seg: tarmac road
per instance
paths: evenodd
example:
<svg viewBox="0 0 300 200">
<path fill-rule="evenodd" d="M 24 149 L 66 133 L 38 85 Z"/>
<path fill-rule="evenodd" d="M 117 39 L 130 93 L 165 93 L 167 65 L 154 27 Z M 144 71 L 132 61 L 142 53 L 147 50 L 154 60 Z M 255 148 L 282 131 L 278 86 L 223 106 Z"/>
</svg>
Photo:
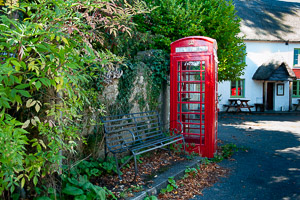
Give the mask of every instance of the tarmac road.
<svg viewBox="0 0 300 200">
<path fill-rule="evenodd" d="M 223 179 L 212 187 L 204 190 L 202 196 L 198 196 L 194 199 L 203 200 L 295 200 L 300 200 L 300 115 L 294 115 L 290 114 L 273 115 L 242 115 L 224 114 L 219 117 L 219 138 L 226 143 L 233 143 L 240 147 L 246 147 L 247 151 L 240 151 L 233 156 L 234 161 L 225 160 L 219 164 L 231 170 L 228 177 Z"/>
</svg>

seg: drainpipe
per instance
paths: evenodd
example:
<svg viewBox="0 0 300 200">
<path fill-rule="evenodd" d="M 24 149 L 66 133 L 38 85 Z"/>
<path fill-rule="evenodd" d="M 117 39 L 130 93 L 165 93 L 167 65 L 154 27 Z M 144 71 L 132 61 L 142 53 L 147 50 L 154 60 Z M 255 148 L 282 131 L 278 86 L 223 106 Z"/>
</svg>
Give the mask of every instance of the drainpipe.
<svg viewBox="0 0 300 200">
<path fill-rule="evenodd" d="M 264 106 L 263 105 L 265 111 L 266 106 L 265 99 L 265 81 L 263 81 L 263 102 L 262 102 Z"/>
<path fill-rule="evenodd" d="M 292 111 L 293 107 L 292 109 L 292 81 L 289 81 L 289 111 Z"/>
</svg>

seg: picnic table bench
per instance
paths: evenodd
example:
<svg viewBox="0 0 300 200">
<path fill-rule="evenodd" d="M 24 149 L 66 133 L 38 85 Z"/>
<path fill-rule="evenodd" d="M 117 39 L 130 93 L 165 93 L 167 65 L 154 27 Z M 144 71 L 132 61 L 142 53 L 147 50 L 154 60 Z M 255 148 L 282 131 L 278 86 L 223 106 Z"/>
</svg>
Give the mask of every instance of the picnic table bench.
<svg viewBox="0 0 300 200">
<path fill-rule="evenodd" d="M 104 126 L 105 138 L 105 158 L 110 151 L 114 156 L 118 174 L 120 180 L 122 180 L 120 170 L 125 164 L 127 164 L 132 157 L 134 158 L 135 168 L 135 173 L 134 182 L 138 172 L 136 156 L 159 148 L 163 148 L 169 145 L 181 141 L 183 144 L 184 150 L 185 152 L 185 143 L 183 135 L 181 133 L 183 129 L 183 124 L 179 121 L 177 121 L 180 127 L 178 130 L 174 130 L 168 135 L 163 132 L 163 128 L 160 122 L 158 112 L 154 111 L 147 111 L 149 112 L 144 112 L 111 116 L 101 117 L 101 120 Z M 119 167 L 119 164 L 117 155 L 127 152 L 131 152 L 131 157 L 128 159 Z"/>
<path fill-rule="evenodd" d="M 293 104 L 294 107 L 295 105 L 295 110 L 296 112 L 299 106 L 300 108 L 300 99 L 296 99 L 298 100 L 298 103 L 297 104 Z"/>
<path fill-rule="evenodd" d="M 235 108 L 236 113 L 237 112 L 241 112 L 242 107 L 243 108 L 247 108 L 251 113 L 251 108 L 255 107 L 247 103 L 251 100 L 243 99 L 228 99 L 229 103 L 228 105 L 226 104 L 222 106 L 227 107 L 226 112 L 229 112 L 230 108 Z"/>
</svg>

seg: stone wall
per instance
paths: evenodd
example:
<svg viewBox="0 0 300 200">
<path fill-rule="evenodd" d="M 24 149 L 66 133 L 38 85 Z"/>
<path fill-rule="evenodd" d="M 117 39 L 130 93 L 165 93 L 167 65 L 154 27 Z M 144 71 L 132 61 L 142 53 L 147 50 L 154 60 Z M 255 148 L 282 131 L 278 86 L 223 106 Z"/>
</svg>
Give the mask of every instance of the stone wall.
<svg viewBox="0 0 300 200">
<path fill-rule="evenodd" d="M 150 89 L 151 83 L 149 83 L 150 79 L 151 73 L 146 65 L 143 61 L 147 56 L 151 56 L 151 51 L 147 51 L 145 52 L 140 52 L 135 60 L 135 68 L 134 77 L 128 82 L 131 83 L 132 81 L 132 86 L 130 91 L 130 95 L 127 102 L 119 102 L 120 100 L 118 95 L 121 95 L 124 89 L 129 89 L 127 88 L 121 88 L 120 84 L 122 77 L 119 79 L 115 79 L 111 81 L 105 87 L 102 93 L 99 97 L 99 99 L 105 106 L 107 116 L 108 115 L 113 115 L 116 113 L 123 113 L 128 111 L 123 111 L 125 106 L 124 104 L 128 104 L 130 109 L 129 108 L 129 113 L 141 112 L 150 110 L 149 99 L 151 94 Z M 88 144 L 81 147 L 85 154 L 93 154 L 94 157 L 102 157 L 104 154 L 104 142 L 103 138 L 104 134 L 103 128 L 101 125 L 89 129 L 90 134 L 86 135 Z M 158 102 L 156 110 L 161 114 L 161 119 L 162 123 L 166 123 L 169 118 L 169 87 L 166 82 L 162 88 L 161 94 L 157 102 Z M 95 119 L 97 120 L 97 116 Z"/>
</svg>

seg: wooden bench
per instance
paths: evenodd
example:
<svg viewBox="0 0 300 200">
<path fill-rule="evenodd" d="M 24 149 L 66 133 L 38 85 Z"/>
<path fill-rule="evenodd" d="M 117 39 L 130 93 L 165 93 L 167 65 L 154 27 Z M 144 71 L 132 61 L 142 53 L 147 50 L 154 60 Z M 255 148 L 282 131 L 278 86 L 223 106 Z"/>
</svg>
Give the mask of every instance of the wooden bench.
<svg viewBox="0 0 300 200">
<path fill-rule="evenodd" d="M 239 109 L 243 108 L 247 108 L 249 111 L 250 112 L 251 112 L 251 108 L 255 107 L 251 105 L 242 105 L 238 107 L 240 108 Z M 240 109 L 240 111 L 241 111 L 241 110 Z"/>
<path fill-rule="evenodd" d="M 226 112 L 230 112 L 229 111 L 230 108 L 235 108 L 236 109 L 240 106 L 238 105 L 229 105 L 225 104 L 222 106 L 227 107 Z"/>
<path fill-rule="evenodd" d="M 300 99 L 297 99 L 298 103 L 297 104 L 293 104 L 294 107 L 295 105 L 295 111 L 297 111 L 297 110 L 300 106 Z"/>
<path fill-rule="evenodd" d="M 179 121 L 177 121 L 180 127 L 178 130 L 174 130 L 168 135 L 163 132 L 163 128 L 160 122 L 159 118 L 159 114 L 155 111 L 146 112 L 127 114 L 112 116 L 101 117 L 101 120 L 104 126 L 105 136 L 105 157 L 110 152 L 114 155 L 118 174 L 120 180 L 122 180 L 120 173 L 120 170 L 133 156 L 135 165 L 135 173 L 134 182 L 138 172 L 136 156 L 156 149 L 161 148 L 180 141 L 183 143 L 184 150 L 185 152 L 185 143 L 183 135 L 181 133 L 183 129 L 183 124 Z M 119 167 L 118 159 L 117 155 L 126 152 L 131 152 L 131 157 L 126 161 Z"/>
<path fill-rule="evenodd" d="M 259 107 L 260 112 L 264 112 L 264 104 L 262 103 L 256 103 L 254 104 L 255 106 L 256 113 L 258 110 Z"/>
</svg>

